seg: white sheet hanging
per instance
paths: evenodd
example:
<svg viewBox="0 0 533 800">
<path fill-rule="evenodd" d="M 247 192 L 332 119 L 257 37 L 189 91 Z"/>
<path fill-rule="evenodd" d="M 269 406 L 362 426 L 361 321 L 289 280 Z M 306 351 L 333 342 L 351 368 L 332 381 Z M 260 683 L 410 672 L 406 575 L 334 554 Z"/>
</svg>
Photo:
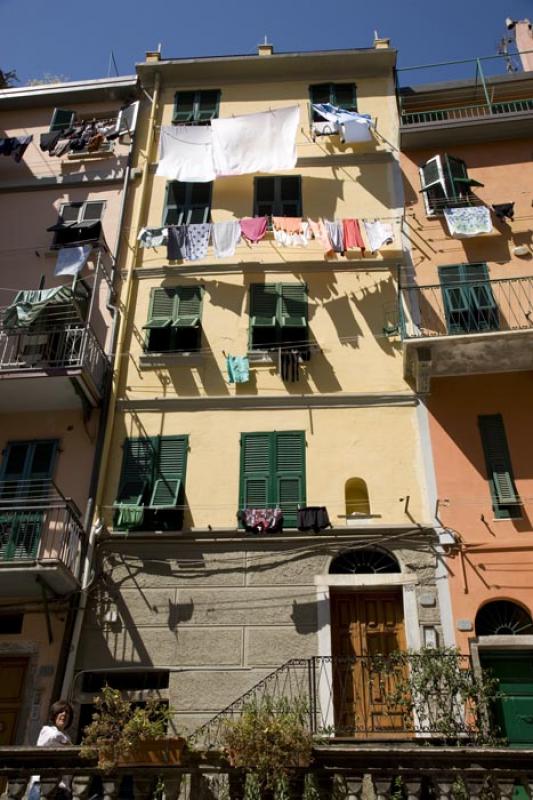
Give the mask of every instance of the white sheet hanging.
<svg viewBox="0 0 533 800">
<path fill-rule="evenodd" d="M 160 135 L 159 162 L 156 175 L 183 182 L 209 182 L 214 180 L 216 176 L 214 167 L 212 129 L 208 124 L 204 126 L 162 126 Z"/>
<path fill-rule="evenodd" d="M 238 175 L 259 172 L 274 172 L 294 168 L 297 159 L 296 148 L 296 137 L 299 121 L 299 106 L 294 106 L 231 118 L 213 119 L 211 125 L 213 136 L 213 151 L 216 175 Z"/>
</svg>

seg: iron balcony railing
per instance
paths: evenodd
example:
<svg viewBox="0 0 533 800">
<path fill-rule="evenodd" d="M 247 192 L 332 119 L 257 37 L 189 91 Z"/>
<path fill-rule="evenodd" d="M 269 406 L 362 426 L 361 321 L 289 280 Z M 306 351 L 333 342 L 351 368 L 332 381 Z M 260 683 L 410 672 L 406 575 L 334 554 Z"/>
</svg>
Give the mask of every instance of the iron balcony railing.
<svg viewBox="0 0 533 800">
<path fill-rule="evenodd" d="M 15 561 L 45 562 L 50 560 L 59 561 L 67 567 L 74 577 L 79 578 L 81 565 L 86 545 L 86 539 L 78 508 L 72 500 L 65 497 L 50 479 L 43 480 L 9 481 L 0 481 L 0 563 Z"/>
<path fill-rule="evenodd" d="M 469 657 L 452 652 L 429 654 L 426 650 L 422 653 L 401 652 L 383 656 L 312 657 L 308 659 L 292 659 L 271 674 L 197 730 L 193 738 L 198 747 L 222 749 L 227 724 L 237 720 L 250 705 L 266 702 L 273 708 L 282 708 L 285 702 L 305 715 L 309 731 L 320 739 L 404 739 L 419 738 L 474 742 L 485 738 L 488 733 L 486 711 L 481 702 L 483 694 L 482 684 L 474 675 Z"/>
<path fill-rule="evenodd" d="M 431 124 L 446 121 L 461 121 L 482 118 L 498 117 L 504 114 L 513 114 L 533 111 L 533 99 L 524 99 L 511 101 L 466 105 L 456 107 L 435 109 L 424 111 L 409 112 L 401 111 L 401 124 L 406 125 Z"/>
<path fill-rule="evenodd" d="M 492 280 L 461 281 L 423 286 L 412 285 L 399 288 L 399 315 L 402 338 L 406 339 L 470 334 L 493 333 L 499 331 L 517 331 L 533 329 L 533 276 Z"/>
<path fill-rule="evenodd" d="M 106 356 L 95 334 L 89 324 L 73 320 L 69 317 L 58 317 L 44 327 L 23 329 L 7 328 L 0 324 L 0 372 L 35 372 L 45 370 L 81 369 L 88 372 L 98 390 L 102 390 L 105 377 L 109 364 Z"/>
</svg>

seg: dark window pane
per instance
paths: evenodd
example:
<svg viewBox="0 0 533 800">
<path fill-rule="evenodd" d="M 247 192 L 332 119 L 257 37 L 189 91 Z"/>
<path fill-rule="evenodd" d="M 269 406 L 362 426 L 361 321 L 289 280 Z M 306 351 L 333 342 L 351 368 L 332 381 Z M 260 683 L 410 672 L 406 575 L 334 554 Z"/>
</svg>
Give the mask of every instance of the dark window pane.
<svg viewBox="0 0 533 800">
<path fill-rule="evenodd" d="M 180 112 L 187 112 L 192 113 L 194 105 L 195 97 L 196 92 L 192 91 L 181 91 L 176 94 L 177 104 L 177 110 Z"/>
<path fill-rule="evenodd" d="M 186 192 L 187 184 L 183 182 L 173 181 L 168 184 L 168 205 L 174 205 L 179 206 L 184 204 L 186 200 Z"/>
<path fill-rule="evenodd" d="M 264 201 L 273 202 L 275 195 L 275 184 L 276 178 L 258 178 L 256 181 L 256 197 L 258 202 Z"/>
<path fill-rule="evenodd" d="M 174 225 L 179 224 L 179 219 L 180 215 L 178 210 L 175 208 L 167 208 L 163 221 L 163 225 Z"/>
<path fill-rule="evenodd" d="M 191 205 L 209 205 L 211 193 L 211 183 L 191 183 L 191 197 L 190 201 Z"/>
<path fill-rule="evenodd" d="M 296 176 L 281 177 L 281 196 L 284 201 L 292 200 L 293 201 L 298 201 L 300 196 L 300 178 Z"/>
<path fill-rule="evenodd" d="M 265 202 L 261 203 L 257 203 L 256 208 L 256 216 L 271 216 L 274 212 L 273 207 L 273 203 L 269 202 Z"/>
<path fill-rule="evenodd" d="M 28 444 L 15 444 L 10 447 L 4 472 L 10 477 L 22 474 L 24 467 L 28 448 Z"/>
<path fill-rule="evenodd" d="M 353 110 L 355 99 L 354 84 L 335 84 L 335 95 L 336 105 L 345 108 Z"/>
<path fill-rule="evenodd" d="M 82 215 L 82 219 L 85 221 L 99 221 L 102 216 L 104 208 L 104 202 L 88 202 L 86 206 Z"/>
<path fill-rule="evenodd" d="M 61 217 L 64 222 L 78 221 L 79 216 L 82 205 L 81 203 L 72 203 L 64 206 L 61 211 Z"/>
</svg>

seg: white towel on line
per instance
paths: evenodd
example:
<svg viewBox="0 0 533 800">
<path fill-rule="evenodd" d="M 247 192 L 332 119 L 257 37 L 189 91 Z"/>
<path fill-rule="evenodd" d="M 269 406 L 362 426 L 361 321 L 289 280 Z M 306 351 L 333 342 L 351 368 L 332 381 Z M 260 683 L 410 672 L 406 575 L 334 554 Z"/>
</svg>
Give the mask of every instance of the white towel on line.
<svg viewBox="0 0 533 800">
<path fill-rule="evenodd" d="M 220 222 L 212 224 L 211 235 L 212 242 L 214 249 L 214 253 L 217 258 L 221 258 L 234 255 L 236 246 L 240 240 L 241 234 L 240 222 L 237 220 L 232 221 Z"/>
</svg>

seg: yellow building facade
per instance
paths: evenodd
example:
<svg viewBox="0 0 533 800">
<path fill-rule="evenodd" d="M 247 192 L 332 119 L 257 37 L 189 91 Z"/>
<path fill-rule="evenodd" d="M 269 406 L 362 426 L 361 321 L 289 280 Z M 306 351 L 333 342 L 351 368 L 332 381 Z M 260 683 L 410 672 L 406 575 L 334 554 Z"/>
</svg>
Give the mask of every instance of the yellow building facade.
<svg viewBox="0 0 533 800">
<path fill-rule="evenodd" d="M 134 692 L 156 689 L 175 708 L 179 725 L 190 730 L 205 722 L 286 661 L 296 658 L 334 658 L 350 648 L 357 655 L 370 655 L 379 636 L 380 648 L 417 648 L 432 641 L 448 642 L 442 618 L 447 601 L 440 576 L 432 514 L 425 497 L 426 437 L 415 394 L 403 377 L 402 350 L 397 331 L 397 271 L 403 260 L 402 227 L 403 196 L 398 156 L 398 123 L 394 81 L 395 51 L 381 39 L 370 50 L 277 54 L 265 44 L 256 56 L 167 60 L 152 52 L 137 71 L 146 98 L 141 109 L 135 166 L 143 171 L 126 216 L 129 244 L 123 275 L 122 322 L 97 513 L 100 519 L 97 555 L 103 578 L 92 588 L 78 653 L 75 700 L 88 707 L 102 680 Z M 177 121 L 199 122 L 203 111 L 224 118 L 298 105 L 297 166 L 279 174 L 218 177 L 209 188 L 173 187 L 155 173 L 160 129 Z M 179 222 L 219 222 L 272 212 L 305 218 L 380 220 L 392 227 L 392 240 L 376 252 L 352 250 L 326 257 L 321 242 L 314 239 L 301 247 L 283 247 L 270 229 L 258 244 L 239 243 L 233 256 L 192 261 L 168 262 L 166 246 L 140 247 L 139 231 Z M 309 98 L 334 99 L 350 92 L 358 111 L 372 116 L 370 142 L 342 145 L 338 135 L 315 135 Z M 280 532 L 247 533 L 237 516 L 255 500 L 281 507 L 286 521 Z M 283 332 L 284 292 L 299 291 L 299 339 L 305 352 L 292 373 L 283 360 L 292 339 Z M 297 529 L 300 507 L 326 507 L 331 526 L 317 532 Z M 226 356 L 248 356 L 250 375 L 246 383 L 228 383 Z M 171 346 L 165 328 L 175 327 L 184 298 L 194 303 L 189 330 L 175 333 L 182 345 Z M 255 292 L 264 298 L 266 284 L 274 295 L 274 322 L 262 330 Z M 149 463 L 152 478 L 130 484 L 127 464 Z M 163 296 L 173 305 L 160 329 L 154 298 Z M 164 464 L 168 481 L 156 484 Z M 362 723 L 365 730 L 376 723 L 369 717 Z"/>
</svg>

